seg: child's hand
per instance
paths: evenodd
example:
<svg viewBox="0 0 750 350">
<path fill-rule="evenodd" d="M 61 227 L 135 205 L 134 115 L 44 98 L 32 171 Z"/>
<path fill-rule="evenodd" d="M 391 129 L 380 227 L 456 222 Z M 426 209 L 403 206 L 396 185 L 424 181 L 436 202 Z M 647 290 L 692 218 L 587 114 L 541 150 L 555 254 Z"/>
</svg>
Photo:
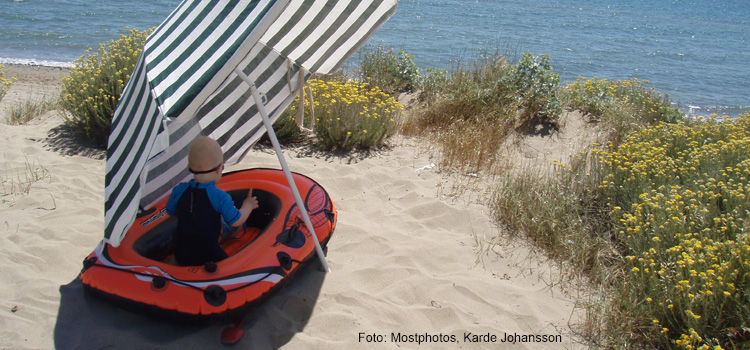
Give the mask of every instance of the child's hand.
<svg viewBox="0 0 750 350">
<path fill-rule="evenodd" d="M 243 207 L 245 206 L 249 206 L 250 209 L 253 210 L 259 207 L 257 199 L 255 196 L 249 197 L 251 196 L 247 196 L 243 203 Z"/>
<path fill-rule="evenodd" d="M 252 191 L 251 189 L 247 196 L 244 200 L 241 207 L 239 210 L 241 214 L 240 219 L 235 222 L 231 227 L 238 227 L 244 224 L 249 217 L 250 213 L 255 209 L 259 207 L 258 201 L 256 197 L 252 195 Z"/>
</svg>

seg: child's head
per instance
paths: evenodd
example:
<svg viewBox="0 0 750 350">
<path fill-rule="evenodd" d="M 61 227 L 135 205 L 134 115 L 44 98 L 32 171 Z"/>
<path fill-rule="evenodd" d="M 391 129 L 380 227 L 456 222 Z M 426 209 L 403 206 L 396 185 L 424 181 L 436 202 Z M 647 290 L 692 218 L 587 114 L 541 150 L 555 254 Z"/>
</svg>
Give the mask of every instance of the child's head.
<svg viewBox="0 0 750 350">
<path fill-rule="evenodd" d="M 221 178 L 223 161 L 223 152 L 216 141 L 207 137 L 202 136 L 194 140 L 189 149 L 188 162 L 188 167 L 191 173 L 193 173 L 196 182 L 204 182 L 217 181 Z"/>
</svg>

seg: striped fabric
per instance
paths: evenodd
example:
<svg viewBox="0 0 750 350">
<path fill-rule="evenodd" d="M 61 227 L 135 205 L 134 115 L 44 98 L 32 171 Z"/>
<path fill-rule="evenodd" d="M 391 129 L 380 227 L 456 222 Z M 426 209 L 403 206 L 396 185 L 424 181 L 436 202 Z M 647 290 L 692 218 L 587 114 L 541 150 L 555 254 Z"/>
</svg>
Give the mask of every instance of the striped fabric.
<svg viewBox="0 0 750 350">
<path fill-rule="evenodd" d="M 396 10 L 396 0 L 237 0 L 213 1 L 185 0 L 148 38 L 142 55 L 126 87 L 114 116 L 107 154 L 105 194 L 105 241 L 117 247 L 140 209 L 147 208 L 168 194 L 172 187 L 190 176 L 187 170 L 187 154 L 190 143 L 199 135 L 206 135 L 217 140 L 225 153 L 225 164 L 230 165 L 239 162 L 247 151 L 266 132 L 248 87 L 233 71 L 237 67 L 254 80 L 258 89 L 265 97 L 264 107 L 274 122 L 298 94 L 297 82 L 300 76 L 306 80 L 311 72 L 326 74 L 338 70 Z"/>
</svg>

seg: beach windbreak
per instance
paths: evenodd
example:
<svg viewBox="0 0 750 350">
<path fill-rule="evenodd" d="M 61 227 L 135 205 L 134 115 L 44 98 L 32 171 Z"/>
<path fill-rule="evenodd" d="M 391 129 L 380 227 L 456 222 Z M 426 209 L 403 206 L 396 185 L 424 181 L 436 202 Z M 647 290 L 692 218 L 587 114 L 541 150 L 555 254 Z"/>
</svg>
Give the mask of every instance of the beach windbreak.
<svg viewBox="0 0 750 350">
<path fill-rule="evenodd" d="M 234 71 L 237 67 L 255 82 L 271 121 L 275 121 L 292 102 L 311 73 L 327 74 L 338 70 L 382 25 L 396 10 L 396 0 L 233 0 L 212 1 L 186 0 L 149 36 L 137 64 L 125 88 L 113 117 L 107 152 L 105 187 L 105 241 L 117 247 L 140 210 L 145 210 L 167 195 L 176 184 L 189 178 L 187 155 L 190 143 L 200 134 L 218 140 L 224 152 L 226 166 L 237 163 L 266 130 L 248 87 Z"/>
</svg>

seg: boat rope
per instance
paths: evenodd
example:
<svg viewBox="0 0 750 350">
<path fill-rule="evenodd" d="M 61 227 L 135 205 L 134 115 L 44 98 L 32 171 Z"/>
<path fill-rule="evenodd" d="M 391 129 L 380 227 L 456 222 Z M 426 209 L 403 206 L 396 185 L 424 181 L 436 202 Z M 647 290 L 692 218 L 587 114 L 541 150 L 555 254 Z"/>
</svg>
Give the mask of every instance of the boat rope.
<svg viewBox="0 0 750 350">
<path fill-rule="evenodd" d="M 91 267 L 99 267 L 125 272 L 144 277 L 151 277 L 154 284 L 160 283 L 155 281 L 159 279 L 165 282 L 168 281 L 180 285 L 192 288 L 201 291 L 205 291 L 205 288 L 202 288 L 181 280 L 163 276 L 157 276 L 147 273 L 135 271 L 129 269 L 95 263 L 98 258 L 94 257 L 93 258 L 84 260 L 84 270 L 85 270 Z M 228 293 L 239 290 L 253 285 L 266 279 L 277 272 L 280 269 L 285 270 L 283 265 L 277 265 L 273 271 L 269 272 L 263 277 L 259 279 L 225 291 Z M 304 261 L 293 259 L 289 259 L 289 263 L 294 262 L 300 264 Z M 160 289 L 162 287 L 156 287 Z"/>
</svg>

